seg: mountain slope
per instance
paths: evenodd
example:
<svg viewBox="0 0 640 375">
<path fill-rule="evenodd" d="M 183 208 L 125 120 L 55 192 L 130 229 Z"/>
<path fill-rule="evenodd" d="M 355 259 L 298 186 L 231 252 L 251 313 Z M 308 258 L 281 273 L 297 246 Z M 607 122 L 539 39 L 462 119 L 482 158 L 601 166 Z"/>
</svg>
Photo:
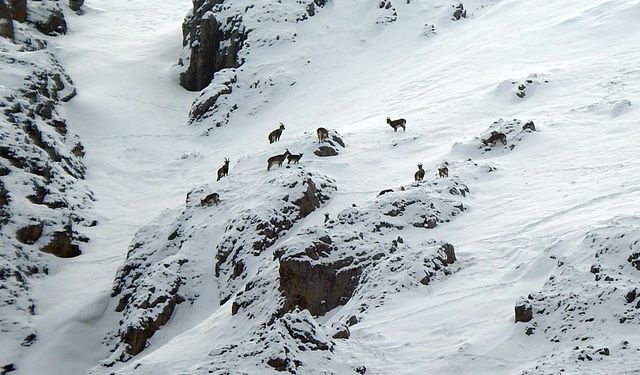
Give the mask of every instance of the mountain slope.
<svg viewBox="0 0 640 375">
<path fill-rule="evenodd" d="M 274 17 L 264 24 L 246 14 L 243 23 L 256 34 L 246 36 L 243 65 L 223 69 L 199 95 L 179 90 L 178 82 L 179 23 L 188 5 L 161 1 L 152 7 L 114 0 L 103 10 L 89 7 L 72 34 L 59 42 L 63 62 L 79 87 L 78 98 L 65 107 L 71 125 L 93 152 L 86 155 L 87 181 L 96 194 L 95 212 L 102 217 L 81 263 L 62 269 L 57 277 L 93 287 L 68 289 L 57 296 L 72 301 L 63 315 L 51 300 L 41 316 L 42 338 L 16 366 L 27 374 L 52 366 L 60 373 L 202 373 L 274 373 L 280 370 L 301 373 L 445 374 L 596 373 L 631 373 L 638 368 L 637 299 L 637 240 L 639 199 L 637 129 L 640 72 L 637 68 L 638 52 L 631 47 L 640 36 L 638 1 L 467 1 L 466 16 L 454 21 L 457 3 L 436 1 L 384 2 L 333 0 L 300 23 Z M 125 356 L 107 352 L 138 328 L 136 319 L 149 316 L 161 323 Z M 335 130 L 345 143 L 334 157 L 316 157 L 316 127 Z M 288 199 L 298 198 L 306 173 L 322 193 L 302 215 L 291 210 Z M 286 151 L 303 154 L 299 165 L 266 171 L 266 158 Z M 70 340 L 96 349 L 65 362 L 77 350 L 55 347 L 56 340 Z M 260 17 L 282 5 L 284 14 L 299 14 L 302 2 L 260 7 Z M 507 146 L 481 144 L 494 130 L 506 133 Z M 514 306 L 531 307 L 531 321 L 514 323 Z M 229 176 L 215 182 L 215 172 L 225 157 L 231 159 Z M 407 119 L 407 130 L 395 132 L 385 122 L 386 117 Z M 281 123 L 286 124 L 280 142 L 269 144 L 266 136 Z M 417 162 L 425 164 L 426 182 L 412 183 Z M 140 275 L 120 284 L 130 264 L 141 264 Z M 81 68 L 91 56 L 105 75 Z M 453 265 L 442 252 L 445 242 L 456 249 Z M 200 201 L 214 191 L 220 194 L 219 205 Z M 236 0 L 225 4 L 241 13 L 248 2 Z M 99 48 L 78 49 L 91 34 Z M 108 38 L 104 33 L 117 19 L 122 27 Z M 447 164 L 450 177 L 436 178 L 437 168 Z M 171 299 L 171 312 L 152 310 Z M 191 100 L 201 117 L 187 117 Z M 111 299 L 111 279 L 122 265 Z M 529 120 L 535 122 L 536 132 L 521 129 Z M 304 283 L 319 275 L 321 288 Z M 217 96 L 217 112 L 211 112 L 211 98 Z M 176 290 L 165 280 L 180 280 Z M 41 285 L 41 299 L 51 290 Z M 135 292 L 123 300 L 122 289 Z M 174 29 L 164 35 L 164 22 Z"/>
</svg>

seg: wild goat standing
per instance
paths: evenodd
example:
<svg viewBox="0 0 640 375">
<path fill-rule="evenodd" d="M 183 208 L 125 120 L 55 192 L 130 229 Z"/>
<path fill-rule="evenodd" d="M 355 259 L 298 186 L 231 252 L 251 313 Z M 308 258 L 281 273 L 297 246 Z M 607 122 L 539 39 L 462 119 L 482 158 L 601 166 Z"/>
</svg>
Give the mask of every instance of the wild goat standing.
<svg viewBox="0 0 640 375">
<path fill-rule="evenodd" d="M 418 164 L 417 167 L 418 167 L 418 171 L 415 172 L 414 177 L 415 181 L 421 181 L 423 180 L 425 175 L 425 171 L 422 164 Z"/>
<path fill-rule="evenodd" d="M 299 162 L 299 161 L 303 155 L 302 153 L 298 155 L 291 154 L 287 156 L 288 163 L 286 164 L 291 164 L 289 163 L 294 162 L 294 164 L 298 164 Z"/>
<path fill-rule="evenodd" d="M 387 122 L 394 130 L 394 132 L 397 132 L 398 127 L 400 127 L 404 130 L 402 131 L 406 131 L 406 120 L 401 118 L 402 119 L 392 120 L 388 117 L 387 118 Z"/>
<path fill-rule="evenodd" d="M 326 128 L 320 127 L 317 129 L 318 143 L 321 143 L 328 139 L 329 135 L 328 131 Z"/>
<path fill-rule="evenodd" d="M 443 166 L 440 168 L 438 168 L 438 171 L 439 177 L 443 178 L 448 177 L 448 168 L 447 166 Z"/>
<path fill-rule="evenodd" d="M 281 168 L 282 164 L 286 158 L 291 154 L 287 148 L 284 154 L 282 154 L 273 156 L 268 159 L 268 164 L 267 171 L 269 171 L 272 166 L 277 164 Z"/>
<path fill-rule="evenodd" d="M 496 131 L 492 132 L 491 136 L 485 140 L 481 140 L 484 145 L 486 146 L 490 145 L 494 146 L 496 142 L 500 141 L 503 145 L 507 146 L 507 139 L 505 134 L 500 132 L 494 132 Z"/>
<path fill-rule="evenodd" d="M 279 128 L 271 132 L 268 136 L 268 137 L 270 144 L 275 142 L 279 141 L 282 134 L 282 132 L 285 128 L 284 124 L 280 123 L 280 124 Z"/>
<path fill-rule="evenodd" d="M 230 162 L 228 158 L 225 158 L 224 161 L 224 165 L 218 169 L 217 174 L 217 181 L 218 181 L 223 177 L 228 176 L 229 166 L 229 162 Z"/>
</svg>

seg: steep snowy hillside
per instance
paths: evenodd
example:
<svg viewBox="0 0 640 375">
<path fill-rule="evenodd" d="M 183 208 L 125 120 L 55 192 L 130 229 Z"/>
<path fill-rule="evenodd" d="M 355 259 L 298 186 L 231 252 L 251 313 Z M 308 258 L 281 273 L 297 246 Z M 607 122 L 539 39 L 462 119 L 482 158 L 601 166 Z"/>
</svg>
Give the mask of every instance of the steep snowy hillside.
<svg viewBox="0 0 640 375">
<path fill-rule="evenodd" d="M 399 1 L 395 0 L 213 0 L 137 2 L 114 0 L 84 4 L 81 17 L 68 10 L 69 35 L 55 39 L 54 51 L 79 90 L 76 98 L 61 107 L 71 133 L 79 134 L 88 152 L 81 165 L 95 202 L 79 211 L 97 219 L 98 225 L 87 229 L 82 255 L 59 267 L 47 278 L 36 279 L 31 298 L 40 305 L 30 325 L 39 339 L 0 358 L 19 374 L 265 374 L 285 372 L 303 374 L 632 374 L 640 368 L 640 201 L 638 130 L 640 87 L 639 51 L 633 48 L 640 36 L 638 0 L 552 2 L 540 0 Z M 318 127 L 328 129 L 327 140 L 319 139 Z M 3 238 L 18 228 L 2 227 Z"/>
<path fill-rule="evenodd" d="M 67 118 L 62 114 L 61 106 L 76 96 L 76 88 L 49 42 L 67 30 L 61 4 L 56 1 L 39 2 L 13 1 L 0 1 L 0 92 L 0 218 L 0 323 L 2 355 L 1 366 L 9 365 L 11 360 L 39 340 L 35 322 L 42 306 L 34 295 L 34 290 L 39 282 L 52 283 L 49 276 L 60 265 L 67 263 L 67 258 L 78 257 L 89 238 L 83 233 L 87 228 L 96 224 L 88 210 L 92 206 L 93 195 L 84 180 L 86 169 L 83 160 L 85 149 L 78 136 L 68 126 Z"/>
</svg>

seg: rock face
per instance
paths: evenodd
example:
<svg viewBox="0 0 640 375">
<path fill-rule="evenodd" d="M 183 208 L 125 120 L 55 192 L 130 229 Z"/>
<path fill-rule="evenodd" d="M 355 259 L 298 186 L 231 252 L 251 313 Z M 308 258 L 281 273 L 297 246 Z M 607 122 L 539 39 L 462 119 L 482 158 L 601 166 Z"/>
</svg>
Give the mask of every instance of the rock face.
<svg viewBox="0 0 640 375">
<path fill-rule="evenodd" d="M 636 332 L 640 325 L 640 305 L 629 291 L 629 287 L 637 284 L 640 274 L 633 262 L 640 257 L 640 223 L 637 218 L 617 218 L 615 222 L 587 233 L 581 245 L 578 241 L 567 241 L 572 245 L 578 242 L 577 248 L 563 249 L 555 271 L 551 274 L 540 291 L 518 301 L 516 308 L 524 313 L 523 318 L 532 318 L 524 328 L 527 334 L 539 336 L 552 343 L 558 343 L 558 350 L 551 355 L 538 360 L 539 365 L 524 374 L 573 373 L 590 373 L 605 374 L 620 364 L 638 360 L 637 354 L 640 349 L 637 343 L 632 341 L 632 332 Z M 600 367 L 595 364 L 607 357 L 605 366 Z M 612 333 L 611 324 L 619 326 L 615 331 L 622 334 Z M 528 316 L 527 309 L 533 312 Z"/>
<path fill-rule="evenodd" d="M 80 255 L 80 245 L 88 239 L 80 233 L 90 221 L 86 212 L 92 203 L 92 195 L 83 181 L 85 170 L 81 156 L 73 151 L 82 148 L 79 138 L 67 130 L 66 121 L 58 109 L 62 102 L 70 100 L 75 94 L 73 83 L 34 26 L 41 20 L 57 17 L 58 3 L 49 1 L 27 2 L 23 0 L 0 1 L 0 11 L 4 25 L 24 23 L 15 29 L 13 40 L 0 38 L 0 69 L 2 73 L 2 93 L 0 97 L 0 285 L 0 332 L 17 347 L 29 345 L 37 337 L 30 323 L 37 311 L 37 306 L 31 296 L 30 286 L 33 278 L 44 277 L 48 272 L 48 263 L 53 256 L 70 257 Z"/>
<path fill-rule="evenodd" d="M 469 189 L 457 180 L 440 180 L 432 184 L 412 185 L 393 193 L 385 194 L 367 207 L 351 207 L 344 210 L 333 220 L 328 221 L 322 226 L 309 228 L 302 231 L 286 245 L 276 250 L 278 276 L 277 281 L 269 268 L 264 269 L 264 274 L 259 273 L 256 280 L 235 297 L 234 312 L 240 312 L 261 305 L 263 290 L 255 286 L 276 283 L 283 298 L 279 310 L 270 312 L 277 316 L 297 308 L 306 309 L 316 317 L 345 304 L 350 304 L 349 315 L 360 314 L 369 308 L 379 306 L 387 294 L 397 291 L 395 282 L 384 276 L 385 272 L 406 275 L 398 278 L 403 285 L 425 285 L 438 276 L 452 272 L 447 267 L 456 260 L 452 245 L 429 240 L 419 244 L 408 244 L 401 238 L 389 239 L 390 234 L 406 228 L 417 227 L 427 229 L 433 226 L 424 225 L 425 220 L 437 225 L 464 211 L 462 202 Z M 375 296 L 371 295 L 372 290 L 366 285 L 376 282 Z"/>
<path fill-rule="evenodd" d="M 189 91 L 203 91 L 200 96 L 194 103 L 190 116 L 190 122 L 196 124 L 204 122 L 208 123 L 208 131 L 228 123 L 231 113 L 237 109 L 236 104 L 228 100 L 233 88 L 242 86 L 258 90 L 262 93 L 273 85 L 268 77 L 255 76 L 237 77 L 238 68 L 248 59 L 252 49 L 293 41 L 296 35 L 292 28 L 286 24 L 296 23 L 316 14 L 319 8 L 325 5 L 326 0 L 303 0 L 284 4 L 277 0 L 267 0 L 247 5 L 244 1 L 232 0 L 194 0 L 191 12 L 187 15 L 183 24 L 183 53 L 178 63 L 185 68 L 180 75 L 180 84 Z"/>
<path fill-rule="evenodd" d="M 116 311 L 122 313 L 122 319 L 113 340 L 114 354 L 102 364 L 109 365 L 116 361 L 125 361 L 144 350 L 150 337 L 171 319 L 178 304 L 195 301 L 198 297 L 197 290 L 201 282 L 215 275 L 221 304 L 232 297 L 254 271 L 252 264 L 271 257 L 271 246 L 300 220 L 315 210 L 335 192 L 335 184 L 331 179 L 305 170 L 301 167 L 281 168 L 271 179 L 250 189 L 242 181 L 249 177 L 241 172 L 235 173 L 216 189 L 221 199 L 217 205 L 201 204 L 212 192 L 208 186 L 196 189 L 188 194 L 185 208 L 173 218 L 169 215 L 164 215 L 155 222 L 139 231 L 134 238 L 125 263 L 118 271 L 111 296 L 117 299 Z M 192 262 L 202 251 L 202 236 L 209 236 L 215 232 L 220 239 L 216 248 L 212 249 L 207 262 Z M 261 200 L 261 206 L 237 211 L 237 204 L 246 202 L 249 198 Z M 228 223 L 216 219 L 221 215 L 229 215 Z"/>
</svg>

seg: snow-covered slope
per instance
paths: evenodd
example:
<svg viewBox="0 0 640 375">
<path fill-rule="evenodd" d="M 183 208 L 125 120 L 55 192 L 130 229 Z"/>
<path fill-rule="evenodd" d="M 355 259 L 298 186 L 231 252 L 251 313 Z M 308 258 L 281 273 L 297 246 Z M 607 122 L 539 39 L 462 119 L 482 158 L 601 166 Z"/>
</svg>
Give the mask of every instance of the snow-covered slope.
<svg viewBox="0 0 640 375">
<path fill-rule="evenodd" d="M 71 130 L 79 134 L 88 151 L 86 181 L 97 197 L 92 213 L 101 224 L 88 230 L 90 241 L 80 257 L 56 269 L 50 280 L 65 281 L 59 291 L 43 281 L 34 287 L 42 308 L 33 323 L 39 338 L 29 349 L 2 361 L 15 364 L 18 373 L 101 374 L 311 373 L 326 374 L 465 374 L 634 373 L 640 366 L 638 231 L 640 152 L 637 147 L 640 89 L 639 51 L 632 48 L 640 38 L 640 4 L 635 0 L 553 1 L 475 0 L 465 2 L 369 0 L 291 1 L 198 0 L 193 3 L 163 0 L 148 4 L 116 0 L 86 4 L 83 16 L 69 19 L 69 35 L 55 41 L 58 56 L 78 87 L 79 96 L 63 107 Z M 298 163 L 267 169 L 267 159 L 286 151 L 303 156 Z M 325 127 L 342 140 L 318 145 L 316 128 Z M 406 118 L 406 129 L 395 132 L 384 120 Z M 280 141 L 270 144 L 266 135 L 285 124 Z M 424 164 L 425 181 L 414 182 L 417 163 Z M 230 160 L 228 177 L 216 178 L 225 158 Z M 449 176 L 439 177 L 438 169 L 447 166 Z M 179 29 L 185 14 L 183 45 Z"/>
</svg>

